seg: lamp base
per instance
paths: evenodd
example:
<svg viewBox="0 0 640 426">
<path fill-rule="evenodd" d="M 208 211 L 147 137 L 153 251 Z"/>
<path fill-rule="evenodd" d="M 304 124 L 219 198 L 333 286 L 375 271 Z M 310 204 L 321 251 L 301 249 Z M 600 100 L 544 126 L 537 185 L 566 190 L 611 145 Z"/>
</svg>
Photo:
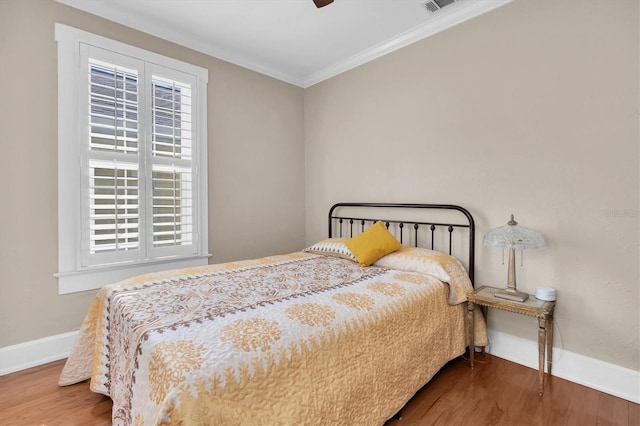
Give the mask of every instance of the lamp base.
<svg viewBox="0 0 640 426">
<path fill-rule="evenodd" d="M 523 302 L 527 300 L 529 296 L 527 293 L 521 292 L 510 288 L 497 291 L 494 295 L 495 297 L 513 301 Z"/>
</svg>

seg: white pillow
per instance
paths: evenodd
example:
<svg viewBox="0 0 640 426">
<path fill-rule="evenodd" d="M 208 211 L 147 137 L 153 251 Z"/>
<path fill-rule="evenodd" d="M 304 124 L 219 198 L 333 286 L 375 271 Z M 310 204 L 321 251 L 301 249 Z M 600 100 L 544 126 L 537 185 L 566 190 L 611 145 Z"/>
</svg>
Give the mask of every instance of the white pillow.
<svg viewBox="0 0 640 426">
<path fill-rule="evenodd" d="M 328 239 L 322 240 L 303 250 L 305 252 L 316 254 L 326 255 L 344 258 L 357 262 L 357 260 L 345 243 L 346 238 L 330 238 Z"/>
<path fill-rule="evenodd" d="M 372 265 L 375 266 L 404 271 L 424 273 L 433 276 L 446 283 L 450 284 L 451 289 L 449 301 L 451 304 L 459 303 L 466 300 L 466 294 L 474 289 L 470 279 L 462 264 L 454 257 L 444 253 L 424 248 L 403 246 L 402 248 L 381 258 Z"/>
</svg>

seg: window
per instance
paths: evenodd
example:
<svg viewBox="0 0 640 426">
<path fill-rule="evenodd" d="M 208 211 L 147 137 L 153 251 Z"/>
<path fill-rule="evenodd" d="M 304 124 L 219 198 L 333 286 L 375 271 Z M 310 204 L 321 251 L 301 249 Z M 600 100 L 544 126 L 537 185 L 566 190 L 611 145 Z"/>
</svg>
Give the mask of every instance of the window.
<svg viewBox="0 0 640 426">
<path fill-rule="evenodd" d="M 61 294 L 97 288 L 132 275 L 170 268 L 207 264 L 206 107 L 207 70 L 56 23 L 56 39 L 58 43 L 59 127 L 59 206 L 59 290 Z"/>
</svg>

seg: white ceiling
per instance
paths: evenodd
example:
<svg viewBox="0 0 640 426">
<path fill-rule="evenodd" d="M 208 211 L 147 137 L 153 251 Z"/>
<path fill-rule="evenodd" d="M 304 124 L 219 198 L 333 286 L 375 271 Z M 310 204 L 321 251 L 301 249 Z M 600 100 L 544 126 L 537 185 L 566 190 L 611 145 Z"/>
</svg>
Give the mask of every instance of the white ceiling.
<svg viewBox="0 0 640 426">
<path fill-rule="evenodd" d="M 312 0 L 56 0 L 62 3 L 270 76 L 301 87 L 307 87 L 390 52 L 510 2 L 512 0 L 459 0 L 434 14 L 427 11 L 423 5 L 426 0 L 339 0 L 318 10 Z"/>
</svg>

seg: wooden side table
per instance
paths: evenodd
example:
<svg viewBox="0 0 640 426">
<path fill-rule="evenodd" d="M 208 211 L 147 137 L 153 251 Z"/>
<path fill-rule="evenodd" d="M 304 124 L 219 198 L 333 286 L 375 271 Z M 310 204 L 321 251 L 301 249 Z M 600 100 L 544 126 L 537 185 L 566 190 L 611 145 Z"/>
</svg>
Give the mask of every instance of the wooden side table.
<svg viewBox="0 0 640 426">
<path fill-rule="evenodd" d="M 468 322 L 468 336 L 470 351 L 470 367 L 474 368 L 474 317 L 473 313 L 474 309 L 474 305 L 498 309 L 532 317 L 538 318 L 538 339 L 539 361 L 539 394 L 542 395 L 544 391 L 544 376 L 545 346 L 546 348 L 547 372 L 551 376 L 552 368 L 553 319 L 553 314 L 555 306 L 555 301 L 546 301 L 538 300 L 532 295 L 524 302 L 512 301 L 495 297 L 494 294 L 501 289 L 486 286 L 482 286 L 471 293 L 467 294 L 468 302 L 468 310 L 467 314 Z"/>
</svg>

